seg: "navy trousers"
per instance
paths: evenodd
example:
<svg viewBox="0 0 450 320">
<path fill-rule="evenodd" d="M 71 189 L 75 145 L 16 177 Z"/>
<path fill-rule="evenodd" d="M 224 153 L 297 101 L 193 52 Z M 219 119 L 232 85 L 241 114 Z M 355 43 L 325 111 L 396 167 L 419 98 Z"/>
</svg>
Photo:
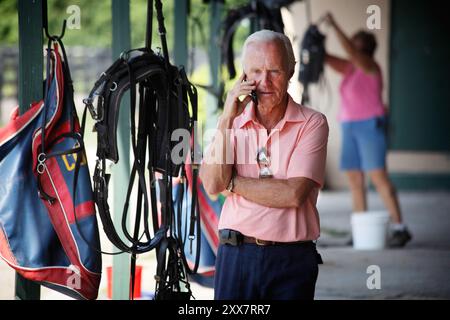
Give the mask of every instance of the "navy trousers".
<svg viewBox="0 0 450 320">
<path fill-rule="evenodd" d="M 238 246 L 234 246 L 227 244 L 219 246 L 216 262 L 215 285 L 214 296 L 216 300 L 258 300 L 262 299 L 271 300 L 313 300 L 318 271 L 319 256 L 314 242 L 302 244 L 267 246 L 261 246 L 245 243 Z"/>
</svg>

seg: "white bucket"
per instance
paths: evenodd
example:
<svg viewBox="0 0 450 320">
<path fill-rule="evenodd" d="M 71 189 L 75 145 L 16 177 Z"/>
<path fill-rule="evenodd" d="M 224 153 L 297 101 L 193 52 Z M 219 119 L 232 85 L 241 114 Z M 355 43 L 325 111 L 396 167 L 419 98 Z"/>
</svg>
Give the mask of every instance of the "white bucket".
<svg viewBox="0 0 450 320">
<path fill-rule="evenodd" d="M 386 245 L 389 216 L 386 211 L 368 211 L 364 212 L 357 212 L 352 214 L 351 219 L 353 243 L 353 248 L 363 250 L 372 250 L 383 249 Z"/>
</svg>

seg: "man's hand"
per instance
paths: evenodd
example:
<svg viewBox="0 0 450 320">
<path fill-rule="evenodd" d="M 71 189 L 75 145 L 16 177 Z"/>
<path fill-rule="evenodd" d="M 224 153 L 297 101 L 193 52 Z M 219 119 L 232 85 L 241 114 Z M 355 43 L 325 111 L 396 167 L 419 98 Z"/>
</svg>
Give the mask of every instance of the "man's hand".
<svg viewBox="0 0 450 320">
<path fill-rule="evenodd" d="M 254 80 L 248 81 L 245 80 L 245 74 L 243 73 L 233 87 L 228 93 L 224 106 L 222 117 L 227 118 L 232 120 L 241 114 L 245 107 L 251 100 L 251 91 L 256 89 L 256 85 Z M 240 96 L 246 96 L 241 102 L 239 99 Z"/>
</svg>

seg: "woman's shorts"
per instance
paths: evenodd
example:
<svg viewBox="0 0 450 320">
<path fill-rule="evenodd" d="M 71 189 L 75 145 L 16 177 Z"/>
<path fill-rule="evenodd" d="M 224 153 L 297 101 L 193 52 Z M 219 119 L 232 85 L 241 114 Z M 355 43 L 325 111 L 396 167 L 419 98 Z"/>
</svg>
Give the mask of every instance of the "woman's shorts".
<svg viewBox="0 0 450 320">
<path fill-rule="evenodd" d="M 340 165 L 341 170 L 347 171 L 350 170 L 356 170 L 367 171 L 385 168 L 386 162 L 386 152 L 387 148 L 386 133 L 387 120 L 386 116 L 382 116 L 360 121 L 350 121 L 342 123 L 342 143 Z"/>
</svg>

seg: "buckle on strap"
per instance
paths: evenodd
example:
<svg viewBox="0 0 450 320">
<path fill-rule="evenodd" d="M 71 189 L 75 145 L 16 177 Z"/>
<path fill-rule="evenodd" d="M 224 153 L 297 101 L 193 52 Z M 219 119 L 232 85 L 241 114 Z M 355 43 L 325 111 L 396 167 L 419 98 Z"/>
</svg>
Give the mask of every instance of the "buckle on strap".
<svg viewBox="0 0 450 320">
<path fill-rule="evenodd" d="M 266 241 L 259 239 L 255 238 L 255 243 L 259 246 L 264 246 L 277 244 L 275 242 L 271 241 Z"/>
</svg>

